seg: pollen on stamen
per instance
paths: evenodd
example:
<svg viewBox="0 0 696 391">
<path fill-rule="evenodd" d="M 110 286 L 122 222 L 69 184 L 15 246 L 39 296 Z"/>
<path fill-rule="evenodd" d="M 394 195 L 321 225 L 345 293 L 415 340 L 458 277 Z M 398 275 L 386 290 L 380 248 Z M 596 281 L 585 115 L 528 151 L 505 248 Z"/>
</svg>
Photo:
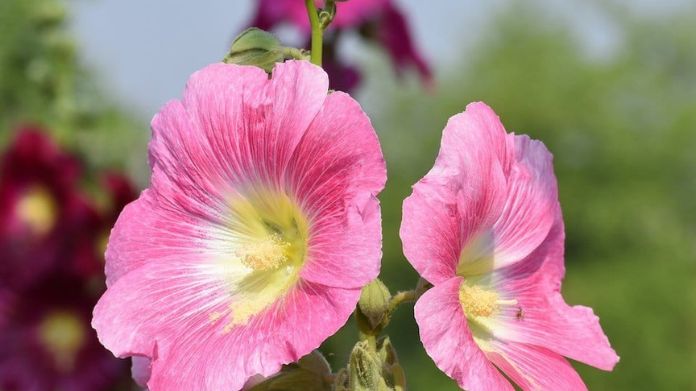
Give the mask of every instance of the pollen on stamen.
<svg viewBox="0 0 696 391">
<path fill-rule="evenodd" d="M 460 288 L 459 295 L 459 299 L 465 314 L 469 317 L 488 317 L 492 315 L 503 305 L 516 305 L 518 300 L 500 300 L 496 292 L 483 289 L 479 286 L 463 284 Z"/>
<path fill-rule="evenodd" d="M 262 240 L 252 242 L 245 246 L 240 250 L 238 255 L 244 265 L 254 270 L 261 271 L 276 270 L 283 266 L 288 260 L 286 253 L 290 244 L 285 241 L 277 234 L 273 234 Z"/>
</svg>

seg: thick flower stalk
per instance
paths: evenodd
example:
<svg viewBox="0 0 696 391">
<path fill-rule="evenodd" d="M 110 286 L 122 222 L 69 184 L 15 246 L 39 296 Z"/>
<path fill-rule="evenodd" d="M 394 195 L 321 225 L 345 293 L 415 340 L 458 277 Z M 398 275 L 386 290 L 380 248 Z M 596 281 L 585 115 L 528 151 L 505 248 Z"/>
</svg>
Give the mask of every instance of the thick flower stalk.
<svg viewBox="0 0 696 391">
<path fill-rule="evenodd" d="M 542 143 L 523 135 L 507 134 L 495 113 L 485 104 L 475 103 L 468 106 L 464 113 L 452 117 L 444 131 L 440 152 L 434 166 L 428 174 L 414 186 L 412 195 L 404 201 L 401 234 L 405 255 L 418 272 L 434 286 L 419 299 L 415 307 L 415 315 L 424 347 L 439 368 L 466 390 L 513 390 L 508 378 L 525 390 L 581 390 L 586 388 L 579 376 L 563 356 L 606 370 L 611 370 L 618 360 L 591 309 L 580 306 L 567 306 L 559 292 L 564 272 L 564 229 L 551 155 Z"/>
<path fill-rule="evenodd" d="M 137 373 L 152 391 L 201 390 L 239 390 L 252 375 L 268 376 L 313 350 L 344 324 L 356 306 L 362 287 L 378 275 L 381 252 L 380 208 L 376 196 L 385 184 L 385 165 L 376 135 L 366 115 L 352 98 L 341 92 L 328 93 L 328 76 L 318 67 L 302 60 L 277 64 L 270 78 L 261 68 L 214 63 L 191 76 L 182 100 L 170 101 L 152 121 L 153 137 L 149 147 L 152 171 L 151 186 L 121 214 L 110 238 L 106 255 L 107 291 L 94 310 L 93 324 L 102 343 L 119 357 L 134 356 L 151 360 L 149 371 Z"/>
</svg>

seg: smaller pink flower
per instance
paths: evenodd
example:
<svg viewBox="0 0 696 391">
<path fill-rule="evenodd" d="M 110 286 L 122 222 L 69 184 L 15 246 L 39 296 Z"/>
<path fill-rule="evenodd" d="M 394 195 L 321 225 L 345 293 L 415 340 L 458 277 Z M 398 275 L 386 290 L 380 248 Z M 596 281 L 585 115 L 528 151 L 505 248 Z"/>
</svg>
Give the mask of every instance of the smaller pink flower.
<svg viewBox="0 0 696 391">
<path fill-rule="evenodd" d="M 191 75 L 183 99 L 169 102 L 152 120 L 153 137 L 149 147 L 152 170 L 151 186 L 123 210 L 110 236 L 106 257 L 107 291 L 94 309 L 93 325 L 102 343 L 118 357 L 136 357 L 133 368 L 136 379 L 153 391 L 198 391 L 239 390 L 253 375 L 269 376 L 313 350 L 344 325 L 356 305 L 362 287 L 378 275 L 381 255 L 380 205 L 376 197 L 386 181 L 385 165 L 376 133 L 358 103 L 343 92 L 328 93 L 328 78 L 321 68 L 302 60 L 277 64 L 270 79 L 260 67 L 213 64 Z"/>
<path fill-rule="evenodd" d="M 434 286 L 419 299 L 415 307 L 415 315 L 424 347 L 439 368 L 466 390 L 514 390 L 502 372 L 524 390 L 582 390 L 587 388 L 563 355 L 604 370 L 611 370 L 619 359 L 609 343 L 591 309 L 580 306 L 569 307 L 559 293 L 564 272 L 564 230 L 551 155 L 542 143 L 523 136 L 508 134 L 493 111 L 483 103 L 473 103 L 462 113 L 451 118 L 444 131 L 439 155 L 432 170 L 414 186 L 413 194 L 404 201 L 401 234 L 405 255 L 418 272 Z"/>
</svg>

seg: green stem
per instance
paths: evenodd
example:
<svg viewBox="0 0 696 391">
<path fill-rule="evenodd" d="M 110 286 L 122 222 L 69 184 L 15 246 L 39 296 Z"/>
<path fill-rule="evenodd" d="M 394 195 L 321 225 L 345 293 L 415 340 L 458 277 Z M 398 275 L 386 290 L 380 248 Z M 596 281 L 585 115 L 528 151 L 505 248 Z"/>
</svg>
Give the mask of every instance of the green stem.
<svg viewBox="0 0 696 391">
<path fill-rule="evenodd" d="M 414 302 L 417 298 L 417 294 L 415 290 L 410 290 L 408 291 L 403 291 L 396 293 L 398 294 L 393 295 L 389 303 L 389 311 L 392 312 L 402 303 Z"/>
<path fill-rule="evenodd" d="M 431 286 L 427 281 L 422 278 L 420 278 L 415 290 L 403 291 L 396 293 L 398 294 L 393 295 L 389 303 L 389 310 L 391 314 L 395 310 L 400 304 L 414 302 L 424 293 L 428 290 Z"/>
<path fill-rule="evenodd" d="M 323 36 L 323 28 L 320 21 L 318 12 L 314 2 L 314 0 L 305 0 L 305 3 L 310 21 L 311 29 L 311 62 L 316 65 L 321 66 L 322 64 Z"/>
</svg>

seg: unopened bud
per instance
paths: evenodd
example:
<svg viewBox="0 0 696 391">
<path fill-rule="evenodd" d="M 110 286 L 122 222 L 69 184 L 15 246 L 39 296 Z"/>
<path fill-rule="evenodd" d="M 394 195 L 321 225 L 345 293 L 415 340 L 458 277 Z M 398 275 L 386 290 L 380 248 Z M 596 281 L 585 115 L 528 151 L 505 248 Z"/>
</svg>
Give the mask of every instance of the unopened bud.
<svg viewBox="0 0 696 391">
<path fill-rule="evenodd" d="M 356 344 L 351 354 L 349 362 L 349 380 L 350 390 L 357 391 L 374 391 L 391 390 L 386 384 L 382 376 L 382 365 L 377 354 L 371 351 L 366 341 L 361 341 Z"/>
<path fill-rule="evenodd" d="M 237 36 L 231 46 L 230 50 L 223 61 L 228 64 L 251 65 L 257 66 L 270 73 L 276 63 L 284 60 L 283 48 L 279 40 L 273 34 L 257 28 L 249 28 Z"/>
<path fill-rule="evenodd" d="M 396 351 L 391 342 L 389 337 L 385 336 L 377 342 L 377 352 L 383 366 L 384 376 L 387 383 L 397 391 L 406 389 L 406 382 L 404 370 L 400 365 Z"/>
<path fill-rule="evenodd" d="M 369 322 L 371 329 L 375 330 L 379 328 L 384 319 L 388 316 L 389 304 L 391 299 L 391 295 L 387 287 L 379 279 L 375 279 L 366 286 L 362 290 L 358 305 L 360 310 Z"/>
</svg>

